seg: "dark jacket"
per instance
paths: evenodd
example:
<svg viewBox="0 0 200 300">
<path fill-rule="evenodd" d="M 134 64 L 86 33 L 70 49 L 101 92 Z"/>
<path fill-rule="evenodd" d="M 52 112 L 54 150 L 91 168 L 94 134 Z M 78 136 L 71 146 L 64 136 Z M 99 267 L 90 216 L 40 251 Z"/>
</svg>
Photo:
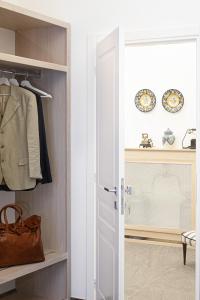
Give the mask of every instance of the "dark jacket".
<svg viewBox="0 0 200 300">
<path fill-rule="evenodd" d="M 37 183 L 41 183 L 43 184 L 52 182 L 52 178 L 50 166 L 48 151 L 46 139 L 46 134 L 44 118 L 41 94 L 29 88 L 23 87 L 24 88 L 30 91 L 36 96 L 38 112 L 39 131 L 40 149 L 40 161 L 41 167 L 42 179 L 37 179 Z"/>
</svg>

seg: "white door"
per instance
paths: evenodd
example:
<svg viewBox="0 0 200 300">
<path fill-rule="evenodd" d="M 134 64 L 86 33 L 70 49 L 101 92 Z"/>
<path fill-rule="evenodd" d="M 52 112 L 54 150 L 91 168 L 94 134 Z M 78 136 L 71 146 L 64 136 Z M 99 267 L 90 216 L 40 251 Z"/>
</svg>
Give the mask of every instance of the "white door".
<svg viewBox="0 0 200 300">
<path fill-rule="evenodd" d="M 124 245 L 124 190 L 123 186 L 124 170 L 123 112 L 122 83 L 123 74 L 122 63 L 124 42 L 118 29 L 117 29 L 97 45 L 97 80 L 96 84 L 97 102 L 97 172 L 96 183 L 97 212 L 96 216 L 97 220 L 97 239 L 96 248 L 97 252 L 96 277 L 96 286 L 97 300 L 123 300 L 124 296 L 124 290 L 123 286 L 124 272 L 123 268 L 124 262 L 123 243 Z"/>
</svg>

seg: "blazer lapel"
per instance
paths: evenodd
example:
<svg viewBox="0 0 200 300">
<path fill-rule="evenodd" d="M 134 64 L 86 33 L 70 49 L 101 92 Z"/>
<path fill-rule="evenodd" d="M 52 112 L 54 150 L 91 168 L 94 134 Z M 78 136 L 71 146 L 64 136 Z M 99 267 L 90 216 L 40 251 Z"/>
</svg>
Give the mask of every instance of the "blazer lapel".
<svg viewBox="0 0 200 300">
<path fill-rule="evenodd" d="M 20 102 L 18 98 L 14 95 L 12 91 L 13 91 L 13 87 L 11 87 L 11 95 L 8 100 L 4 114 L 1 124 L 0 128 L 3 128 L 9 121 L 13 116 L 20 105 Z"/>
</svg>

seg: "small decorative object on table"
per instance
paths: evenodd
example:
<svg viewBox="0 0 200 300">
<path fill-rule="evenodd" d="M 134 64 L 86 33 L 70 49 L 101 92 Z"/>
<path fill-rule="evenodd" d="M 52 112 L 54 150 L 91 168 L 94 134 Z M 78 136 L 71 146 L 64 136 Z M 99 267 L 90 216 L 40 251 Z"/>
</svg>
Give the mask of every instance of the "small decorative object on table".
<svg viewBox="0 0 200 300">
<path fill-rule="evenodd" d="M 175 141 L 175 137 L 172 131 L 168 128 L 165 132 L 164 130 L 164 134 L 162 139 L 162 143 L 164 147 L 169 148 L 173 145 Z"/>
<path fill-rule="evenodd" d="M 185 149 L 196 149 L 196 129 L 194 128 L 190 128 L 192 129 L 187 129 L 183 139 L 182 142 L 182 148 Z"/>
<path fill-rule="evenodd" d="M 146 148 L 151 148 L 153 147 L 153 143 L 151 138 L 150 140 L 148 137 L 148 134 L 146 133 L 142 133 L 142 140 L 139 146 L 141 149 L 141 147 Z"/>
</svg>

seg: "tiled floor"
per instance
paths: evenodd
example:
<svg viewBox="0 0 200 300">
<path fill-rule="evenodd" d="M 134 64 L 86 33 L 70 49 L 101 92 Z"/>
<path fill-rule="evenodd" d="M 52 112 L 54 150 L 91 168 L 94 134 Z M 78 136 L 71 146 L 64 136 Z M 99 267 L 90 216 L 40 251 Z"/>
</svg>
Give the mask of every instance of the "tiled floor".
<svg viewBox="0 0 200 300">
<path fill-rule="evenodd" d="M 192 249 L 188 249 L 187 258 L 187 265 L 183 266 L 182 255 L 182 248 L 176 247 L 156 245 L 135 243 L 136 242 L 125 242 L 125 300 L 194 300 L 195 298 L 194 294 L 195 290 L 195 251 Z"/>
</svg>

